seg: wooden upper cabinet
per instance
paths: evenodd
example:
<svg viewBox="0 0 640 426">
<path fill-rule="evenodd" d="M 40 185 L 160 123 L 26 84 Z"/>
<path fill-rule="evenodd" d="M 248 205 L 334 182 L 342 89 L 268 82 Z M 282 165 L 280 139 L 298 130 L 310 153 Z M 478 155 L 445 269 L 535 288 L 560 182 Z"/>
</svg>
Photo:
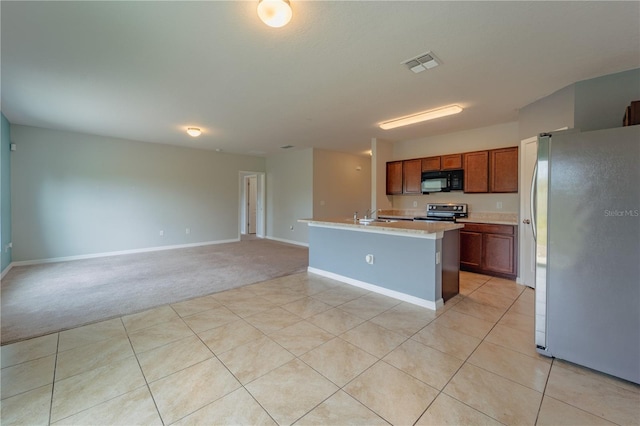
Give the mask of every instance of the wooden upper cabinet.
<svg viewBox="0 0 640 426">
<path fill-rule="evenodd" d="M 393 162 L 387 162 L 386 165 L 387 172 L 386 181 L 386 195 L 393 195 L 402 194 L 403 190 L 403 161 L 395 161 Z"/>
<path fill-rule="evenodd" d="M 441 156 L 441 170 L 454 170 L 463 169 L 462 154 L 454 154 L 448 155 Z"/>
<path fill-rule="evenodd" d="M 464 170 L 464 192 L 473 193 L 486 193 L 489 189 L 489 151 L 477 151 L 463 154 Z"/>
<path fill-rule="evenodd" d="M 512 147 L 481 151 L 388 162 L 387 167 L 387 195 L 412 194 L 421 194 L 421 172 L 464 169 L 464 193 L 503 193 L 518 192 L 518 147 Z"/>
<path fill-rule="evenodd" d="M 518 147 L 511 147 L 509 148 L 490 150 L 490 192 L 500 192 L 504 193 L 511 192 L 518 192 Z"/>
<path fill-rule="evenodd" d="M 421 194 L 421 183 L 422 163 L 422 159 L 415 159 L 413 160 L 407 160 L 403 161 L 403 193 L 408 194 Z"/>
<path fill-rule="evenodd" d="M 440 155 L 435 157 L 424 158 L 420 161 L 422 161 L 422 170 L 423 172 L 430 171 L 437 171 L 441 170 L 441 159 Z"/>
</svg>

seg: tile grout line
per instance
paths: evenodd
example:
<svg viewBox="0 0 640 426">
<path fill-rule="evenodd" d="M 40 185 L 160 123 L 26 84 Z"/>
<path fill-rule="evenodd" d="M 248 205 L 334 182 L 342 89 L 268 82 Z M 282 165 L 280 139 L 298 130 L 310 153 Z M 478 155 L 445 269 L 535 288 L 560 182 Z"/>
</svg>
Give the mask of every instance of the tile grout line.
<svg viewBox="0 0 640 426">
<path fill-rule="evenodd" d="M 546 379 L 544 388 L 542 393 L 542 397 L 536 414 L 535 424 L 537 424 L 539 419 L 540 413 L 545 396 L 547 387 L 550 379 L 551 371 L 552 368 L 555 361 L 555 357 L 551 359 L 551 364 L 549 370 L 549 372 Z"/>
<path fill-rule="evenodd" d="M 152 400 L 158 416 L 163 425 L 167 425 L 161 414 L 158 406 L 152 391 L 151 391 L 149 383 L 147 378 L 141 365 L 139 360 L 138 355 L 134 348 L 130 338 L 129 333 L 126 328 L 124 322 L 120 316 L 121 321 L 131 348 L 141 373 L 144 379 L 147 390 Z"/>
<path fill-rule="evenodd" d="M 48 425 L 50 425 L 52 421 L 53 400 L 54 396 L 55 388 L 55 382 L 57 366 L 57 362 L 59 350 L 60 340 L 60 334 L 58 331 L 57 335 L 56 348 L 54 363 L 54 368 L 52 382 L 51 394 L 49 408 Z"/>
</svg>

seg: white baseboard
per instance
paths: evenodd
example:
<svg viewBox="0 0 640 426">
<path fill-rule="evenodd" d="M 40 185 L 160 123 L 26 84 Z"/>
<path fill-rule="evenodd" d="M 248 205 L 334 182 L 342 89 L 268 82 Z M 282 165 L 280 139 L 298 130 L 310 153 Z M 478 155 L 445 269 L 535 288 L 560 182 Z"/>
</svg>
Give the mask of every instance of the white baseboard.
<svg viewBox="0 0 640 426">
<path fill-rule="evenodd" d="M 284 239 L 274 237 L 270 236 L 266 236 L 266 239 L 290 244 L 295 245 L 306 247 L 309 247 L 309 245 L 310 244 L 297 241 Z"/>
<path fill-rule="evenodd" d="M 12 261 L 0 274 L 0 280 L 11 270 L 14 264 Z"/>
<path fill-rule="evenodd" d="M 332 279 L 361 288 L 400 300 L 406 302 L 433 310 L 436 310 L 444 306 L 443 300 L 431 301 L 406 294 L 375 285 L 351 278 L 309 266 L 308 268 L 308 272 L 312 273 Z"/>
<path fill-rule="evenodd" d="M 128 250 L 81 255 L 42 259 L 12 262 L 10 266 L 24 266 L 57 262 L 88 259 L 121 255 L 160 251 L 175 249 L 195 247 L 220 244 L 235 242 L 241 241 L 238 237 L 234 239 L 222 240 L 194 243 L 175 245 L 162 246 Z"/>
</svg>

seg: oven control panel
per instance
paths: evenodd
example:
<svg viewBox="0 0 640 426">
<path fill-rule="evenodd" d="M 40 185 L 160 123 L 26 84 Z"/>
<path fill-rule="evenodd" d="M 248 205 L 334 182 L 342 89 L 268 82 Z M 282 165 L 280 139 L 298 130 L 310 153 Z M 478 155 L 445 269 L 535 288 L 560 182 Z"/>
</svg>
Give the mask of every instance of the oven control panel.
<svg viewBox="0 0 640 426">
<path fill-rule="evenodd" d="M 427 216 L 440 216 L 463 217 L 467 217 L 467 204 L 463 204 L 449 203 L 445 204 L 441 203 L 439 204 L 427 204 Z"/>
</svg>

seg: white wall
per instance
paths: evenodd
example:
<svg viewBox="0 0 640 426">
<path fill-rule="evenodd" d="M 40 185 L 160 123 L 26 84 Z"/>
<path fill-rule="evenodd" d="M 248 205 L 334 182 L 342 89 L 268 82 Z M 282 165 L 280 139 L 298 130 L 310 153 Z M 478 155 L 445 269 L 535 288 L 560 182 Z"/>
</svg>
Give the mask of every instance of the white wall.
<svg viewBox="0 0 640 426">
<path fill-rule="evenodd" d="M 372 148 L 372 185 L 374 186 L 372 190 L 372 207 L 376 209 L 390 209 L 393 207 L 392 203 L 393 197 L 386 195 L 386 163 L 393 160 L 393 142 L 382 140 L 374 137 L 371 142 Z"/>
<path fill-rule="evenodd" d="M 585 131 L 621 127 L 626 108 L 632 101 L 640 100 L 640 68 L 578 82 L 575 85 L 575 128 Z"/>
<path fill-rule="evenodd" d="M 575 90 L 575 84 L 574 83 L 520 109 L 519 114 L 519 139 L 522 140 L 538 136 L 540 133 L 547 132 L 567 127 L 568 128 L 574 128 Z"/>
<path fill-rule="evenodd" d="M 352 217 L 356 210 L 361 217 L 371 206 L 371 156 L 354 155 L 333 151 L 314 149 L 313 160 L 313 218 L 325 218 Z"/>
<path fill-rule="evenodd" d="M 284 151 L 275 155 L 268 156 L 266 160 L 267 182 L 267 238 L 300 244 L 308 244 L 308 238 L 307 225 L 296 221 L 302 218 L 311 218 L 313 214 L 313 149 L 294 150 Z"/>
<path fill-rule="evenodd" d="M 513 146 L 519 145 L 517 121 L 496 125 L 418 139 L 395 143 L 393 147 L 394 160 L 399 160 L 459 153 Z"/>
<path fill-rule="evenodd" d="M 518 122 L 497 125 L 402 142 L 398 142 L 393 145 L 393 160 L 400 160 L 467 152 L 513 146 L 519 146 Z M 443 203 L 447 202 L 468 203 L 470 212 L 506 212 L 513 213 L 519 211 L 519 198 L 517 193 L 507 194 L 465 194 L 461 192 L 452 192 L 423 195 L 401 195 L 393 196 L 393 208 L 398 209 L 425 209 L 427 203 Z M 497 206 L 499 201 L 503 204 L 501 210 Z"/>
<path fill-rule="evenodd" d="M 257 157 L 222 154 L 216 152 L 15 125 L 11 125 L 12 137 L 18 148 L 12 157 L 13 261 L 21 261 L 83 255 L 234 239 L 239 238 L 239 170 L 264 171 L 264 159 Z M 158 234 L 161 229 L 165 232 L 163 238 Z"/>
</svg>

